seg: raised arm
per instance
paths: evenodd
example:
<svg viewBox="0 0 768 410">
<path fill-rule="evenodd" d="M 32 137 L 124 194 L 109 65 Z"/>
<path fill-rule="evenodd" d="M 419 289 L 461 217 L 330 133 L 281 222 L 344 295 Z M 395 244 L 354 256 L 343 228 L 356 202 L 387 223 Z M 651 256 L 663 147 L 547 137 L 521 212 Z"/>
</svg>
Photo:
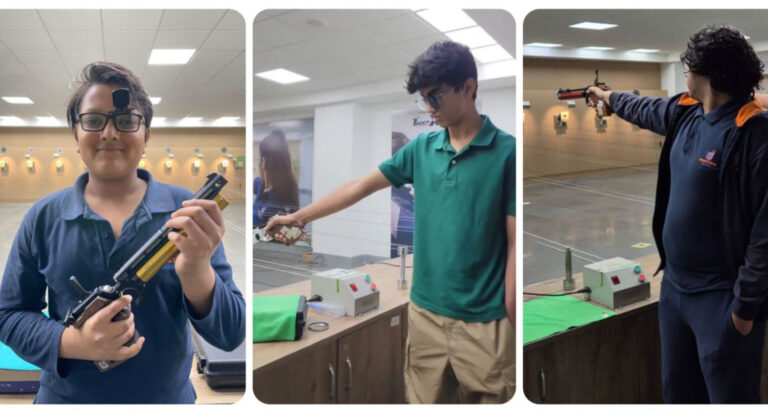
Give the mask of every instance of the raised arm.
<svg viewBox="0 0 768 410">
<path fill-rule="evenodd" d="M 668 127 L 671 122 L 674 110 L 679 98 L 677 97 L 665 98 L 645 96 L 640 96 L 630 93 L 616 92 L 608 90 L 603 90 L 598 87 L 588 87 L 587 92 L 590 98 L 590 105 L 594 106 L 597 101 L 601 100 L 613 109 L 616 114 L 621 118 L 641 128 L 647 129 L 661 135 L 666 135 Z"/>
</svg>

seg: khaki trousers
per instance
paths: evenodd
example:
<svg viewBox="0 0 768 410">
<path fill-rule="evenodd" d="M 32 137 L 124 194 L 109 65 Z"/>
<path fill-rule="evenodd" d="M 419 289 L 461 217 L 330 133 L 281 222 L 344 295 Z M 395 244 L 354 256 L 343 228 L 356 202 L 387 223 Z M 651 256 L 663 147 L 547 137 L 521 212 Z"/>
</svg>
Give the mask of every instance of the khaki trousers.
<svg viewBox="0 0 768 410">
<path fill-rule="evenodd" d="M 408 309 L 408 337 L 406 345 L 404 374 L 405 380 L 406 400 L 410 403 L 503 403 L 511 399 L 515 388 L 514 328 L 507 318 L 489 322 L 466 322 L 442 316 L 422 308 L 411 302 Z"/>
</svg>

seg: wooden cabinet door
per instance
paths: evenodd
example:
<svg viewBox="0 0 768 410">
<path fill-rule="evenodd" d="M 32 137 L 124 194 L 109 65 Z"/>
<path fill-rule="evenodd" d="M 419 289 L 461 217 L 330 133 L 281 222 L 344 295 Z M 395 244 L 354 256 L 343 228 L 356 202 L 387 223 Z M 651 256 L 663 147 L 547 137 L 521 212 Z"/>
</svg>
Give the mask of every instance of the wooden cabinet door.
<svg viewBox="0 0 768 410">
<path fill-rule="evenodd" d="M 254 370 L 254 391 L 258 399 L 265 403 L 273 404 L 336 403 L 336 397 L 338 372 L 336 363 L 337 343 L 333 340 L 326 343 L 316 346 L 285 359 L 280 363 L 274 366 L 268 366 L 266 370 Z"/>
<path fill-rule="evenodd" d="M 338 348 L 338 403 L 404 403 L 404 392 L 403 369 L 404 358 L 403 331 L 404 327 L 402 308 L 374 322 L 339 339 Z"/>
<path fill-rule="evenodd" d="M 534 403 L 586 404 L 591 403 L 657 403 L 661 402 L 660 355 L 657 310 L 654 305 L 620 317 L 612 317 L 524 347 L 523 387 L 526 397 Z"/>
</svg>

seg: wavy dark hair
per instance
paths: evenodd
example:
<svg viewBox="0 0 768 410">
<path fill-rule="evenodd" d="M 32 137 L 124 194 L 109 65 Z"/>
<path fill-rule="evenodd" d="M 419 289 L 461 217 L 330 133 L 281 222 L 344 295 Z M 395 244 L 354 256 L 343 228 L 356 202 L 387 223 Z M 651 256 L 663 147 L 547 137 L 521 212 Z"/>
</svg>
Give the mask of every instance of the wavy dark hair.
<svg viewBox="0 0 768 410">
<path fill-rule="evenodd" d="M 289 147 L 284 133 L 281 130 L 277 129 L 270 132 L 259 144 L 259 150 L 260 160 L 264 165 L 269 179 L 274 200 L 280 206 L 294 210 L 298 209 L 298 185 L 292 170 Z M 261 194 L 263 194 L 266 183 L 264 180 L 261 186 Z"/>
<path fill-rule="evenodd" d="M 88 65 L 80 72 L 79 77 L 75 82 L 76 88 L 67 105 L 67 117 L 68 125 L 76 136 L 76 125 L 82 99 L 91 87 L 96 84 L 115 85 L 129 89 L 130 95 L 128 108 L 140 111 L 143 116 L 146 130 L 150 128 L 153 112 L 152 104 L 139 78 L 129 69 L 119 64 L 110 62 L 95 62 Z"/>
<path fill-rule="evenodd" d="M 727 93 L 734 97 L 751 97 L 762 79 L 763 64 L 752 47 L 738 30 L 726 25 L 709 25 L 700 30 L 691 37 L 686 49 L 680 56 L 681 61 L 691 72 L 708 78 L 713 89 L 718 91 Z"/>
<path fill-rule="evenodd" d="M 441 41 L 433 44 L 410 65 L 406 87 L 409 94 L 413 94 L 424 88 L 445 84 L 452 87 L 457 91 L 470 78 L 477 80 L 477 67 L 473 56 L 468 47 L 462 44 L 450 41 Z M 475 92 L 473 99 L 477 98 Z"/>
</svg>

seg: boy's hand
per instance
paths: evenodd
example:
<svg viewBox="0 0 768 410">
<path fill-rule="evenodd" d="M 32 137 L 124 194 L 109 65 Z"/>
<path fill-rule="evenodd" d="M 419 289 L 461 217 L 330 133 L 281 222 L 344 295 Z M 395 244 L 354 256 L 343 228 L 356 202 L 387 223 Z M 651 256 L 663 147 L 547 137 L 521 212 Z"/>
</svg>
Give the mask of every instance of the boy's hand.
<svg viewBox="0 0 768 410">
<path fill-rule="evenodd" d="M 135 356 L 141 351 L 146 338 L 140 337 L 137 342 L 129 346 L 124 346 L 132 337 L 135 331 L 134 316 L 132 312 L 127 319 L 113 322 L 112 318 L 131 303 L 131 296 L 123 295 L 86 320 L 82 327 L 78 329 L 71 326 L 67 327 L 62 335 L 60 342 L 59 356 L 65 358 L 98 361 L 107 360 L 117 361 L 126 360 Z"/>
<path fill-rule="evenodd" d="M 300 239 L 302 235 L 288 238 L 280 231 L 282 227 L 293 227 L 302 228 L 302 224 L 294 214 L 287 215 L 277 215 L 271 218 L 266 225 L 265 230 L 274 240 L 285 244 L 290 245 L 294 243 Z"/>
<path fill-rule="evenodd" d="M 611 92 L 596 86 L 591 86 L 587 88 L 586 92 L 589 98 L 589 106 L 594 107 L 596 106 L 598 100 L 602 100 L 607 103 Z"/>
<path fill-rule="evenodd" d="M 735 328 L 742 336 L 746 336 L 751 332 L 753 325 L 753 321 L 749 320 L 740 319 L 735 313 L 731 312 L 731 318 Z"/>
<path fill-rule="evenodd" d="M 171 219 L 165 223 L 169 227 L 184 230 L 184 235 L 174 232 L 169 233 L 168 237 L 170 241 L 174 243 L 180 252 L 174 262 L 176 272 L 182 276 L 195 276 L 206 275 L 210 273 L 210 259 L 222 240 L 225 230 L 223 214 L 217 204 L 211 200 L 193 199 L 182 202 L 183 207 L 171 214 Z"/>
</svg>

